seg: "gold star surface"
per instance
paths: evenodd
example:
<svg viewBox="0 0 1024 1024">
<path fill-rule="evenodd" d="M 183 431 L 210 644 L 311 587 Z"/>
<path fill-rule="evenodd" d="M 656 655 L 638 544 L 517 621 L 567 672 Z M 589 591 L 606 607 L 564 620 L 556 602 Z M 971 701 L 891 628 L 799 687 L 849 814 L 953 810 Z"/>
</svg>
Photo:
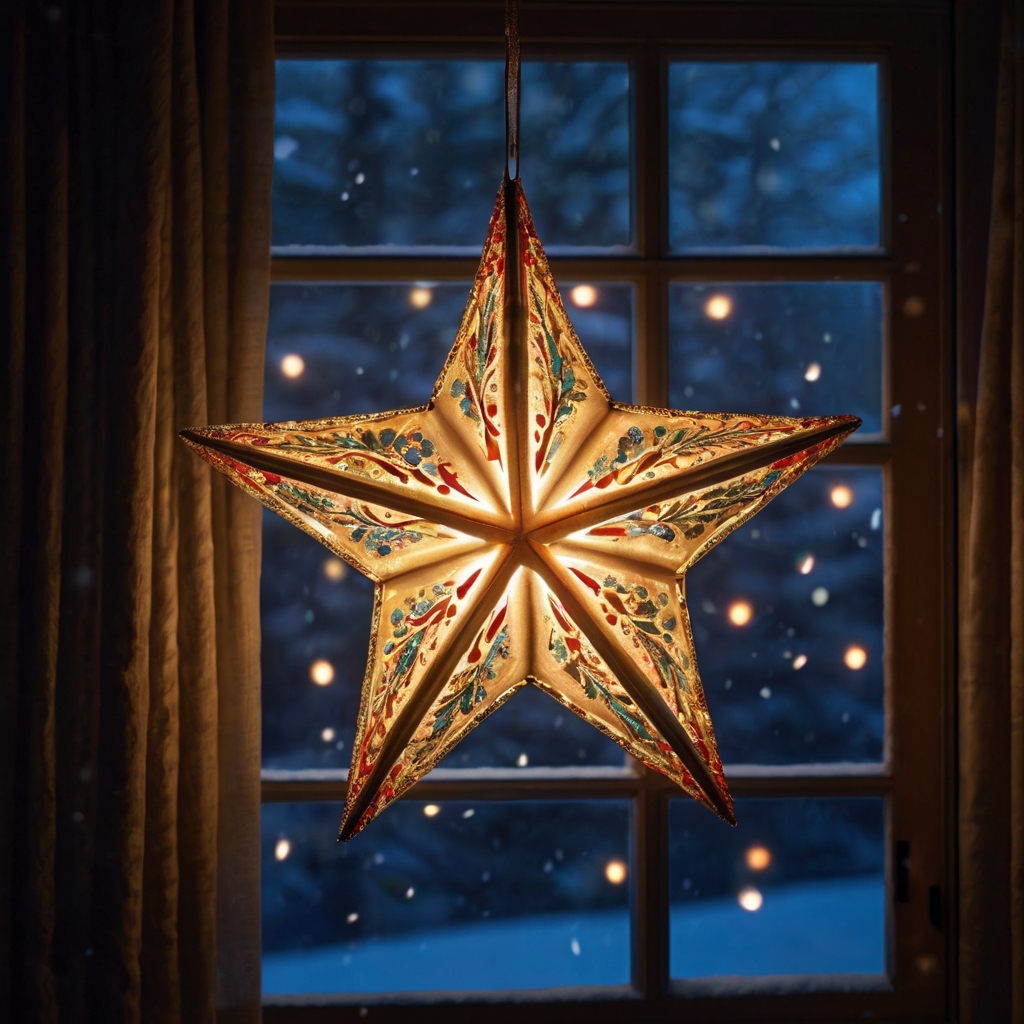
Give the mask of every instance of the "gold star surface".
<svg viewBox="0 0 1024 1024">
<path fill-rule="evenodd" d="M 537 686 L 732 824 L 734 814 L 698 672 L 683 586 L 686 569 L 857 428 L 855 416 L 806 419 L 661 410 L 613 403 L 568 320 L 531 219 L 519 180 L 506 180 L 495 207 L 476 278 L 455 343 L 428 403 L 421 408 L 311 421 L 207 427 L 182 432 L 185 442 L 250 495 L 310 534 L 376 584 L 373 624 L 341 836 L 348 840 L 441 761 L 466 734 L 528 682 Z"/>
</svg>

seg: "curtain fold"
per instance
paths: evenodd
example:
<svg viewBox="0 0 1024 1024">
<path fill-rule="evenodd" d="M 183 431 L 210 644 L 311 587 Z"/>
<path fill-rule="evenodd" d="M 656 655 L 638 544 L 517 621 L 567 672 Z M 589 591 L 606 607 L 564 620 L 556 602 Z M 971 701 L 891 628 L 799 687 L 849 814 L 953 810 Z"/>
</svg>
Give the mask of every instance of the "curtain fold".
<svg viewBox="0 0 1024 1024">
<path fill-rule="evenodd" d="M 959 860 L 960 890 L 959 972 L 960 1020 L 965 1024 L 1024 1023 L 1024 0 L 1004 0 L 988 267 L 971 451 L 967 452 L 964 543 L 961 560 Z"/>
<path fill-rule="evenodd" d="M 0 391 L 4 427 L 0 592 L 0 1019 L 16 1021 L 258 1021 L 260 1014 L 259 929 L 259 506 L 229 492 L 176 438 L 183 426 L 261 419 L 262 367 L 268 302 L 274 70 L 272 0 L 67 0 L 46 5 L 10 0 L 0 6 L 0 203 Z"/>
</svg>

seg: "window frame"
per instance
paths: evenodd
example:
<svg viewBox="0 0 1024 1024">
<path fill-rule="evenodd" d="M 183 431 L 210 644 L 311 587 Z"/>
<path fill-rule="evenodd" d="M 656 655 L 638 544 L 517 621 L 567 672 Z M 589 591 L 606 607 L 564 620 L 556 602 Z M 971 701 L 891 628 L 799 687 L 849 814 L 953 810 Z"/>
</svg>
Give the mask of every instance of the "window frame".
<svg viewBox="0 0 1024 1024">
<path fill-rule="evenodd" d="M 266 1022 L 355 1020 L 371 1005 L 374 1019 L 409 1021 L 423 1004 L 444 1003 L 448 1020 L 519 1018 L 528 1004 L 547 1019 L 620 1019 L 759 1020 L 945 1019 L 953 997 L 955 601 L 954 407 L 949 129 L 951 122 L 949 25 L 946 4 L 922 0 L 886 5 L 823 2 L 810 6 L 757 3 L 604 3 L 587 5 L 585 39 L 578 37 L 581 3 L 522 3 L 523 59 L 547 56 L 628 60 L 632 67 L 635 254 L 549 258 L 556 280 L 620 281 L 634 284 L 635 401 L 667 407 L 668 291 L 671 281 L 881 280 L 886 314 L 883 437 L 848 441 L 826 464 L 882 467 L 885 491 L 886 739 L 884 763 L 780 766 L 726 765 L 733 796 L 881 796 L 886 800 L 888 979 L 842 975 L 830 992 L 828 976 L 808 976 L 781 988 L 778 978 L 670 980 L 668 967 L 668 801 L 679 792 L 668 779 L 643 768 L 437 770 L 414 787 L 408 797 L 438 801 L 628 797 L 631 802 L 632 985 L 567 991 L 263 997 Z M 836 255 L 672 255 L 668 254 L 667 69 L 671 58 L 811 57 L 880 60 L 883 110 L 881 243 L 877 252 Z M 406 56 L 503 56 L 501 3 L 277 0 L 277 57 Z M 478 259 L 458 256 L 273 256 L 272 282 L 472 280 Z M 263 771 L 262 802 L 344 801 L 344 773 Z M 897 843 L 909 843 L 909 865 L 897 863 Z M 923 301 L 923 314 L 903 312 L 910 297 Z M 528 139 L 523 170 L 529 183 Z"/>
</svg>

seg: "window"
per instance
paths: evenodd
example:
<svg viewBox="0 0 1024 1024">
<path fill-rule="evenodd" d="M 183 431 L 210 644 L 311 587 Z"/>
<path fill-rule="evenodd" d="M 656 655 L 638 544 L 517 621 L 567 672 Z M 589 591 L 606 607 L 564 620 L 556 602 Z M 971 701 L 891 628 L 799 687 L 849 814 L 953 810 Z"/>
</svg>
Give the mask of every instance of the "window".
<svg viewBox="0 0 1024 1024">
<path fill-rule="evenodd" d="M 947 706 L 950 677 L 950 367 L 947 295 L 942 16 L 928 7 L 792 10 L 570 4 L 524 9 L 523 183 L 570 316 L 614 398 L 662 407 L 862 416 L 862 430 L 695 566 L 686 582 L 702 675 L 740 825 L 732 830 L 657 775 L 626 763 L 620 748 L 530 687 L 481 725 L 428 778 L 348 845 L 335 844 L 369 632 L 373 587 L 300 532 L 267 513 L 264 530 L 264 984 L 268 1022 L 390 1002 L 389 1015 L 412 1019 L 417 998 L 449 1000 L 450 1019 L 519 1014 L 512 1000 L 558 1005 L 584 998 L 592 1019 L 848 1019 L 942 1015 L 947 999 Z M 422 404 L 454 339 L 504 164 L 499 7 L 408 6 L 391 36 L 380 5 L 307 6 L 280 6 L 273 273 L 264 418 L 281 421 Z"/>
</svg>

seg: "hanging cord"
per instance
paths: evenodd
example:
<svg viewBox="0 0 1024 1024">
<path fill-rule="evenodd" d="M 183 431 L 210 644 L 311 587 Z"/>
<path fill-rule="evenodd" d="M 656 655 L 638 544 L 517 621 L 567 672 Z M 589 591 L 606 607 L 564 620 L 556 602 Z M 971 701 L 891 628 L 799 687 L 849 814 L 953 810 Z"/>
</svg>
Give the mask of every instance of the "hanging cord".
<svg viewBox="0 0 1024 1024">
<path fill-rule="evenodd" d="M 519 133 L 520 111 L 520 54 L 518 24 L 518 0 L 506 0 L 505 15 L 506 53 L 505 84 L 506 124 L 506 176 L 512 180 L 519 179 Z"/>
</svg>

